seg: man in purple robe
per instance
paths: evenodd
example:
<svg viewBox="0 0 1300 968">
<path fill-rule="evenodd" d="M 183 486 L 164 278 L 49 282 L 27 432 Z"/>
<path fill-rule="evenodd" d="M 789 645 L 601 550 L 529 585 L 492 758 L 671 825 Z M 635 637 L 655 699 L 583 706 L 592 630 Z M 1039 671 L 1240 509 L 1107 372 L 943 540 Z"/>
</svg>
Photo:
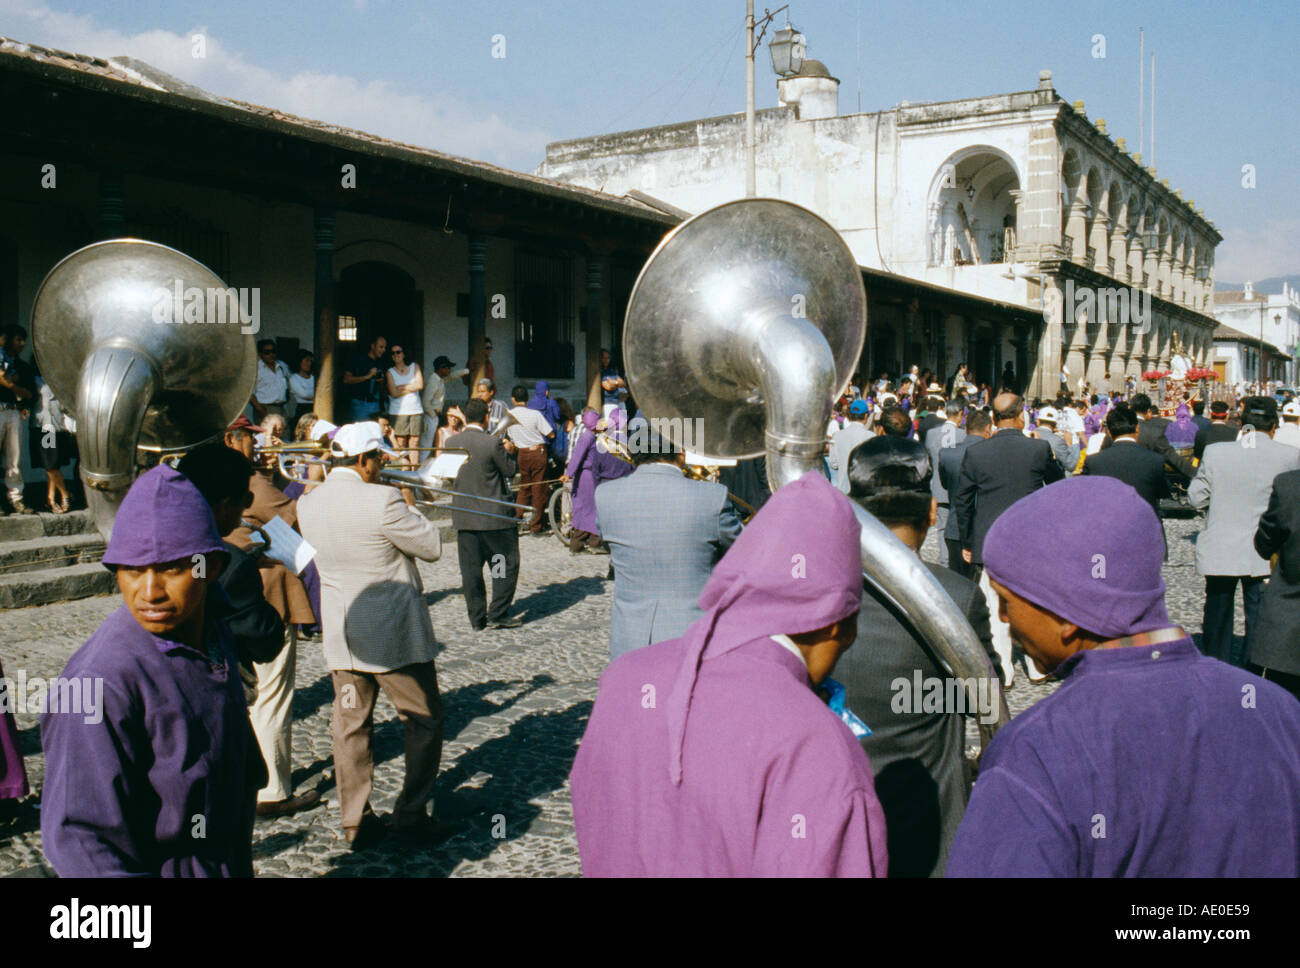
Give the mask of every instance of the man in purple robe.
<svg viewBox="0 0 1300 968">
<path fill-rule="evenodd" d="M 176 877 L 252 876 L 251 844 L 256 794 L 268 777 L 250 725 L 230 633 L 221 616 L 230 603 L 216 582 L 227 555 L 208 503 L 193 483 L 172 468 L 162 464 L 138 478 L 121 504 L 102 562 L 115 573 L 125 601 L 70 660 L 63 673 L 63 684 L 80 683 L 81 708 L 48 709 L 40 721 L 47 766 L 41 806 L 42 847 L 59 876 L 153 876 Z M 84 697 L 97 694 L 102 683 L 102 702 L 90 709 Z"/>
<path fill-rule="evenodd" d="M 1039 668 L 1065 681 L 1057 691 L 1011 721 L 990 743 L 950 855 L 948 876 L 1193 876 L 1300 876 L 1300 703 L 1280 686 L 1201 654 L 1183 629 L 1172 624 L 1165 610 L 1160 527 L 1149 505 L 1129 486 L 1114 478 L 1082 475 L 1050 486 L 1021 499 L 1000 515 L 986 537 L 983 560 L 1013 637 Z M 1069 507 L 1105 508 L 1102 515 L 1061 515 Z"/>
<path fill-rule="evenodd" d="M 594 496 L 597 480 L 595 464 L 598 453 L 596 446 L 596 428 L 600 418 L 597 412 L 589 408 L 582 413 L 581 422 L 584 429 L 578 437 L 562 478 L 571 482 L 572 512 L 572 533 L 570 537 L 570 552 L 576 554 L 581 552 L 602 553 L 598 529 Z"/>
<path fill-rule="evenodd" d="M 15 700 L 5 692 L 7 687 L 3 667 L 0 665 L 0 801 L 16 801 L 28 795 L 29 788 L 14 715 L 11 705 Z M 6 804 L 0 803 L 0 812 L 6 808 Z"/>
<path fill-rule="evenodd" d="M 861 594 L 860 528 L 845 496 L 815 472 L 777 491 L 718 563 L 699 600 L 704 613 L 682 637 L 633 650 L 614 661 L 602 675 L 596 703 L 571 774 L 574 822 L 586 876 L 885 876 L 887 864 L 884 816 L 875 794 L 871 767 L 853 733 L 814 691 L 854 639 Z"/>
</svg>

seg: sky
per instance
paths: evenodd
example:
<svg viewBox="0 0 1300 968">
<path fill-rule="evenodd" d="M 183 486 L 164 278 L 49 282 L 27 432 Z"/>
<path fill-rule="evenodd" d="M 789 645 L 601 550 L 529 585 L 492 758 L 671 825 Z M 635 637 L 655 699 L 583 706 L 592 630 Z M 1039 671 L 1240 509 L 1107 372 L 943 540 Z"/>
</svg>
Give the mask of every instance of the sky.
<svg viewBox="0 0 1300 968">
<path fill-rule="evenodd" d="M 406 2 L 394 0 L 130 0 L 0 0 L 0 36 L 101 57 L 131 55 L 214 93 L 524 171 L 533 171 L 553 141 L 744 111 L 744 0 L 664 0 L 633 4 L 623 0 Z M 984 0 L 872 3 L 859 0 L 794 0 L 788 15 L 808 40 L 808 56 L 820 59 L 840 81 L 840 113 L 1032 89 L 1040 69 L 1051 69 L 1057 92 L 1135 146 L 1138 132 L 1138 29 L 1144 27 L 1147 57 L 1156 54 L 1155 161 L 1159 175 L 1202 208 L 1225 238 L 1216 252 L 1218 282 L 1238 282 L 1300 272 L 1300 86 L 1292 50 L 1300 31 L 1300 1 L 1277 0 L 1151 2 Z M 758 108 L 776 106 L 776 79 L 764 48 L 757 63 Z M 204 57 L 195 57 L 194 35 L 203 35 Z"/>
</svg>

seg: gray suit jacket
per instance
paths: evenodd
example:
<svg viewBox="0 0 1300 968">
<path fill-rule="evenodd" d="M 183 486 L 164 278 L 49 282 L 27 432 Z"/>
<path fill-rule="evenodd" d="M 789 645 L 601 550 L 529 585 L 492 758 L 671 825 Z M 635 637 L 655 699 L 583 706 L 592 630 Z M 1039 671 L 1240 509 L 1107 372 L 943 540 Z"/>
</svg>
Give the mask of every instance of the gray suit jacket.
<svg viewBox="0 0 1300 968">
<path fill-rule="evenodd" d="M 1196 475 L 1188 487 L 1189 504 L 1198 509 L 1208 508 L 1205 526 L 1196 541 L 1196 566 L 1200 575 L 1268 576 L 1270 563 L 1255 552 L 1253 538 L 1262 516 L 1267 509 L 1274 479 L 1281 473 L 1300 468 L 1300 451 L 1276 442 L 1256 430 L 1236 441 L 1215 443 L 1206 447 Z"/>
<path fill-rule="evenodd" d="M 610 635 L 611 661 L 626 652 L 656 642 L 680 637 L 691 623 L 702 614 L 697 601 L 715 565 L 742 530 L 741 525 L 723 485 L 686 479 L 677 467 L 661 462 L 641 466 L 627 477 L 602 483 L 594 492 L 600 534 L 609 546 L 615 579 Z"/>
<path fill-rule="evenodd" d="M 407 507 L 396 488 L 364 482 L 354 470 L 338 467 L 328 474 L 325 482 L 298 500 L 298 521 L 303 537 L 318 551 L 315 559 L 320 575 L 324 653 L 329 669 L 382 673 L 434 659 L 436 645 L 415 559 L 438 560 L 442 548 L 438 529 L 423 515 Z"/>
<path fill-rule="evenodd" d="M 1076 437 L 1074 444 L 1067 446 L 1061 436 L 1047 427 L 1040 426 L 1038 430 L 1040 439 L 1047 441 L 1057 462 L 1067 476 L 1073 474 L 1078 464 L 1080 452 L 1080 440 Z"/>
<path fill-rule="evenodd" d="M 949 504 L 950 498 L 939 471 L 940 455 L 942 450 L 955 447 L 966 439 L 966 431 L 959 426 L 945 419 L 943 424 L 932 429 L 926 438 L 925 447 L 930 457 L 932 477 L 932 495 L 940 505 Z"/>
</svg>

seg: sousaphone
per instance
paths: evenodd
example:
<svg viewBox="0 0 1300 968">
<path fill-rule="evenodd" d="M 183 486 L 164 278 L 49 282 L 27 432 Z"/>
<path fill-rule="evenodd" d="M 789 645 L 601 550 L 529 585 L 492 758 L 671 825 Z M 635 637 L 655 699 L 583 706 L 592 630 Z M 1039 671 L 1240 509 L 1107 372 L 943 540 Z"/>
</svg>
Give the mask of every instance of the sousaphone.
<svg viewBox="0 0 1300 968">
<path fill-rule="evenodd" d="M 256 375 L 255 339 L 241 320 L 236 296 L 214 272 L 186 255 L 161 244 L 130 238 L 99 242 L 75 251 L 51 269 L 34 298 L 31 323 L 33 349 L 40 371 L 64 410 L 75 418 L 85 493 L 99 531 L 108 539 L 116 511 L 147 452 L 180 451 L 218 437 L 250 400 Z"/>
<path fill-rule="evenodd" d="M 712 458 L 748 458 L 764 455 L 772 490 L 820 468 L 833 401 L 844 391 L 859 360 L 866 333 L 866 296 L 859 267 L 845 242 L 829 224 L 809 210 L 782 200 L 759 198 L 726 203 L 683 222 L 660 243 L 638 277 L 626 313 L 622 345 L 630 391 L 647 416 L 661 419 L 678 448 L 687 445 L 677 432 L 694 431 L 690 449 Z M 990 679 L 985 696 L 996 696 L 997 722 L 979 724 L 983 744 L 1009 718 L 996 674 L 980 642 L 964 615 L 922 561 L 879 521 L 855 503 L 852 507 L 861 525 L 861 552 L 865 577 L 901 610 L 951 675 L 962 680 L 971 710 L 978 710 L 978 679 Z"/>
</svg>

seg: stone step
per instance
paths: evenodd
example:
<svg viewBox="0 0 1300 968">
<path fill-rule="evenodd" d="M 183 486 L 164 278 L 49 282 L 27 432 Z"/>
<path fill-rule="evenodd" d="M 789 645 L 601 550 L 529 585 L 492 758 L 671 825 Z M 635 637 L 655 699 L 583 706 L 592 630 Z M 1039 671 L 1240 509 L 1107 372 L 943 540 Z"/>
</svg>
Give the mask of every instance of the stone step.
<svg viewBox="0 0 1300 968">
<path fill-rule="evenodd" d="M 21 571 L 44 570 L 73 564 L 98 562 L 104 553 L 105 543 L 102 537 L 96 532 L 91 534 L 58 535 L 15 541 L 0 542 L 0 576 L 14 574 Z"/>
<path fill-rule="evenodd" d="M 9 514 L 0 517 L 0 542 L 18 541 L 56 535 L 98 534 L 89 511 L 84 509 L 61 514 L 45 512 L 31 515 Z"/>
<path fill-rule="evenodd" d="M 49 604 L 116 592 L 116 582 L 113 574 L 99 562 L 80 564 L 0 575 L 0 608 L 7 609 Z"/>
</svg>

